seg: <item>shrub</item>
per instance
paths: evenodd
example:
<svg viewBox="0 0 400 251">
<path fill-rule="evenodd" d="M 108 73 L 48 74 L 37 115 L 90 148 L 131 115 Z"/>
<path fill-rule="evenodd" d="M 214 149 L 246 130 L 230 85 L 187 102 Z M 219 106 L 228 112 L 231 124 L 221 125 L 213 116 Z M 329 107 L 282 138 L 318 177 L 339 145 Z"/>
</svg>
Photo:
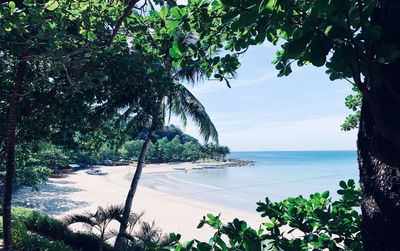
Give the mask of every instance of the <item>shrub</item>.
<svg viewBox="0 0 400 251">
<path fill-rule="evenodd" d="M 14 245 L 21 250 L 48 250 L 46 251 L 57 250 L 61 251 L 68 250 L 75 250 L 90 251 L 95 250 L 99 243 L 99 239 L 96 235 L 83 233 L 77 233 L 73 232 L 66 227 L 65 224 L 58 220 L 31 210 L 24 208 L 17 207 L 12 209 L 13 235 Z M 113 250 L 112 246 L 106 243 L 105 242 L 103 249 L 105 251 L 109 251 Z M 2 228 L 0 228 L 0 237 L 2 237 Z M 0 223 L 2 227 L 2 222 L 0 219 Z"/>
<path fill-rule="evenodd" d="M 340 185 L 341 189 L 336 192 L 342 197 L 337 201 L 332 202 L 328 192 L 311 194 L 308 200 L 301 196 L 294 198 L 289 198 L 280 202 L 273 203 L 267 198 L 264 203 L 259 201 L 257 210 L 264 217 L 268 217 L 268 221 L 257 229 L 250 228 L 246 222 L 236 219 L 226 224 L 222 223 L 218 216 L 210 214 L 202 218 L 198 228 L 207 225 L 217 230 L 208 243 L 195 240 L 184 243 L 179 243 L 180 236 L 172 234 L 170 238 L 173 244 L 167 247 L 160 245 L 156 248 L 173 248 L 177 251 L 186 250 L 283 250 L 287 251 L 312 250 L 362 250 L 360 229 L 361 217 L 357 210 L 360 206 L 361 192 L 352 179 L 347 182 L 341 181 Z M 292 238 L 287 236 L 293 232 Z"/>
</svg>

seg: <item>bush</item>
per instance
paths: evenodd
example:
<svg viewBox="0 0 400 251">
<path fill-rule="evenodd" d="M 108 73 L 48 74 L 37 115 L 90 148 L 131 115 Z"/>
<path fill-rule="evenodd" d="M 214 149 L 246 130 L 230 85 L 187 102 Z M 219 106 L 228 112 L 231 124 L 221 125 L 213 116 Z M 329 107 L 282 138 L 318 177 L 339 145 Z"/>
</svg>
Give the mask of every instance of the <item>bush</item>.
<svg viewBox="0 0 400 251">
<path fill-rule="evenodd" d="M 217 230 L 208 243 L 195 240 L 184 243 L 179 243 L 180 235 L 171 235 L 172 245 L 163 248 L 173 248 L 178 251 L 185 250 L 283 250 L 287 251 L 312 250 L 362 250 L 360 229 L 361 217 L 357 210 L 360 206 L 361 192 L 352 179 L 347 182 L 341 181 L 340 185 L 341 189 L 337 191 L 341 198 L 337 201 L 332 202 L 328 192 L 311 194 L 308 200 L 301 196 L 294 198 L 289 198 L 281 202 L 273 203 L 267 198 L 265 202 L 259 202 L 257 210 L 264 217 L 268 217 L 268 221 L 257 229 L 250 228 L 246 222 L 236 219 L 224 225 L 220 220 L 219 216 L 209 215 L 201 220 L 198 228 L 207 225 Z M 294 236 L 288 237 L 292 232 Z"/>
<path fill-rule="evenodd" d="M 12 234 L 15 247 L 18 250 L 25 251 L 39 251 L 43 250 L 48 251 L 73 251 L 73 249 L 65 244 L 61 241 L 55 241 L 47 238 L 35 233 L 29 231 L 23 223 L 18 222 L 14 222 L 13 227 L 13 232 Z"/>
<path fill-rule="evenodd" d="M 96 250 L 99 242 L 99 238 L 93 234 L 79 233 L 73 232 L 66 227 L 65 224 L 58 220 L 31 210 L 24 208 L 17 207 L 12 209 L 13 235 L 14 245 L 21 250 L 45 250 L 49 251 L 54 250 L 58 250 L 62 251 L 67 250 L 75 250 L 89 251 Z M 103 249 L 105 251 L 109 251 L 114 250 L 111 245 L 105 243 Z M 0 237 L 2 237 L 2 229 L 1 227 Z M 2 221 L 0 221 L 1 226 L 2 226 Z"/>
</svg>

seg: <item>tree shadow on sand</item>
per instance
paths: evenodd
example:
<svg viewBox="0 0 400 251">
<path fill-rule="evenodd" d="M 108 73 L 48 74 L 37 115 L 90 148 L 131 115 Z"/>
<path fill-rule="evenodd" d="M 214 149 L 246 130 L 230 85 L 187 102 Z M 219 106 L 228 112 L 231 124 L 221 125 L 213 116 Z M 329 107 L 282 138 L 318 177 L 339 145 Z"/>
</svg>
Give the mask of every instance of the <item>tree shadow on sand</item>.
<svg viewBox="0 0 400 251">
<path fill-rule="evenodd" d="M 59 215 L 64 213 L 73 209 L 85 207 L 89 205 L 89 203 L 82 201 L 73 201 L 68 197 L 73 193 L 81 191 L 83 190 L 73 186 L 77 183 L 73 182 L 64 180 L 52 180 L 44 184 L 39 186 L 39 191 L 33 191 L 32 188 L 26 187 L 19 188 L 13 195 L 13 206 L 19 206 L 34 209 L 43 213 L 53 216 Z"/>
</svg>

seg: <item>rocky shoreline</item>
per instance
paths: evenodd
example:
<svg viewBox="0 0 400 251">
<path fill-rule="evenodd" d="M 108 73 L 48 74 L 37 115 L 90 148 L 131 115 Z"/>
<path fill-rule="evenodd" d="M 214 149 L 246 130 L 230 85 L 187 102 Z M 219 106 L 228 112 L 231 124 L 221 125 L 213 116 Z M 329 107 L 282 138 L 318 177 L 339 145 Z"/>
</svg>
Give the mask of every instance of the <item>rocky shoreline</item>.
<svg viewBox="0 0 400 251">
<path fill-rule="evenodd" d="M 226 161 L 222 161 L 209 163 L 201 163 L 201 165 L 211 166 L 218 167 L 238 167 L 251 166 L 255 164 L 255 161 L 239 159 L 235 159 L 231 158 L 233 159 L 227 159 Z"/>
</svg>

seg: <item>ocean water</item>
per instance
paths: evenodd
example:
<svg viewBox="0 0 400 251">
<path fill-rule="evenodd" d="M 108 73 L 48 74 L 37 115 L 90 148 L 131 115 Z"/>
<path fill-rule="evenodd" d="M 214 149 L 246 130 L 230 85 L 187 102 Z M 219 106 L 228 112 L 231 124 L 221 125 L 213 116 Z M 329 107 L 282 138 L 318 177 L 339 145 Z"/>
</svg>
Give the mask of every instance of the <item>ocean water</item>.
<svg viewBox="0 0 400 251">
<path fill-rule="evenodd" d="M 337 198 L 336 192 L 340 180 L 353 179 L 358 182 L 358 169 L 355 151 L 267 151 L 265 152 L 233 152 L 230 157 L 256 161 L 252 166 L 207 170 L 178 171 L 162 173 L 143 174 L 140 184 L 159 191 L 232 208 L 255 212 L 257 201 L 263 201 L 267 197 L 274 201 L 300 195 L 307 196 L 312 193 L 329 190 L 333 198 Z"/>
</svg>

